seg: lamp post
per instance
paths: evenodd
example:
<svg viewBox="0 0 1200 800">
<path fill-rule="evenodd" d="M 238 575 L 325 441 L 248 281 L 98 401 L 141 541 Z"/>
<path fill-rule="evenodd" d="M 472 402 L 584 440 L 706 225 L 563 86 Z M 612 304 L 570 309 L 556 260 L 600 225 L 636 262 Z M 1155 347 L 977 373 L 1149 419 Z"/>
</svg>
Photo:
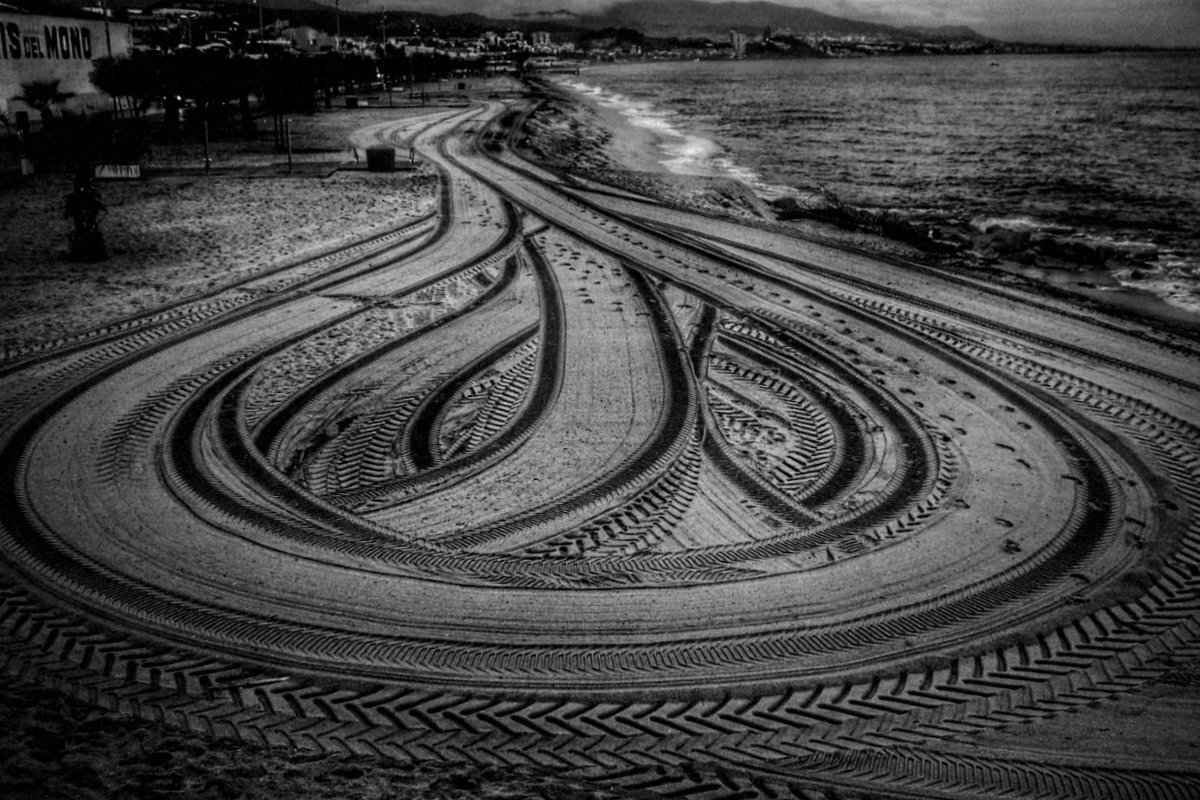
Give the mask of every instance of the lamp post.
<svg viewBox="0 0 1200 800">
<path fill-rule="evenodd" d="M 259 42 L 260 54 L 265 54 L 265 47 L 264 43 L 265 39 L 264 33 L 263 10 L 261 0 L 251 0 L 257 6 L 258 10 L 259 30 L 260 38 Z"/>
<path fill-rule="evenodd" d="M 335 51 L 340 53 L 341 28 L 340 23 L 340 0 L 335 0 L 336 24 Z"/>
<path fill-rule="evenodd" d="M 107 57 L 111 59 L 113 57 L 112 48 L 109 17 L 110 11 L 108 4 L 108 0 L 102 0 L 101 6 L 104 19 L 104 24 L 107 53 Z"/>
</svg>

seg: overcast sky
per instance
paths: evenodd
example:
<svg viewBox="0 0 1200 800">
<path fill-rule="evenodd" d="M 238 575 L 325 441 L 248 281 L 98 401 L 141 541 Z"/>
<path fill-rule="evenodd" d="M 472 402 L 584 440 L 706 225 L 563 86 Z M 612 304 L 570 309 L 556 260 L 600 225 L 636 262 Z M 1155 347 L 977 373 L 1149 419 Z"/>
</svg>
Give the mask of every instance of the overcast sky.
<svg viewBox="0 0 1200 800">
<path fill-rule="evenodd" d="M 810 0 L 780 0 L 785 4 L 803 6 L 854 18 L 873 19 L 900 25 L 967 25 L 986 35 L 1008 40 L 1126 43 L 1166 46 L 1200 46 L 1200 0 Z"/>
<path fill-rule="evenodd" d="M 986 35 L 1005 40 L 1136 44 L 1166 46 L 1200 46 L 1200 0 L 773 0 L 779 4 L 803 7 L 850 18 L 899 25 L 967 25 Z M 419 10 L 441 13 L 472 11 L 493 16 L 506 16 L 515 11 L 566 9 L 582 13 L 612 4 L 613 0 L 343 0 L 343 7 L 364 10 L 381 8 Z"/>
</svg>

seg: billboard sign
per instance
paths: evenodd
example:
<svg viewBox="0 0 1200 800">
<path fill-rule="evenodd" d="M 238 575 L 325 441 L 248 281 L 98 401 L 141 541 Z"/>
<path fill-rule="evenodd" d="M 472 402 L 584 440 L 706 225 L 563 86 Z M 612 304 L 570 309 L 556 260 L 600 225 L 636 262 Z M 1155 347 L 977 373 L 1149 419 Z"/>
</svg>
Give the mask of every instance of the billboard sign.
<svg viewBox="0 0 1200 800">
<path fill-rule="evenodd" d="M 22 94 L 22 85 L 36 81 L 59 81 L 60 92 L 76 94 L 81 100 L 98 92 L 89 79 L 94 60 L 111 55 L 117 57 L 130 54 L 131 42 L 128 24 L 111 22 L 106 26 L 103 20 L 0 13 L 0 109 L 24 106 L 12 100 Z"/>
</svg>

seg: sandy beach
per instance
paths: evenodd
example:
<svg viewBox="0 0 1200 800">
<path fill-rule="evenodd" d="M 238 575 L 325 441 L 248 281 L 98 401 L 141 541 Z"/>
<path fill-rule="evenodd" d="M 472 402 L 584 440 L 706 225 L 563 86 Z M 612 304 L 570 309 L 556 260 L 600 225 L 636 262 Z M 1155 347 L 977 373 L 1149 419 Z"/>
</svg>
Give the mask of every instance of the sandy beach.
<svg viewBox="0 0 1200 800">
<path fill-rule="evenodd" d="M 17 348 L 84 330 L 221 287 L 297 258 L 303 258 L 433 210 L 436 180 L 427 168 L 381 175 L 364 172 L 365 149 L 352 140 L 353 133 L 376 122 L 420 116 L 419 108 L 371 108 L 294 119 L 293 137 L 305 146 L 292 158 L 301 176 L 286 175 L 286 158 L 264 141 L 223 140 L 212 145 L 213 177 L 202 177 L 203 154 L 197 143 L 156 146 L 146 168 L 152 182 L 110 181 L 100 187 L 105 210 L 100 222 L 111 257 L 101 265 L 73 263 L 66 259 L 71 225 L 62 210 L 72 181 L 57 174 L 0 192 L 0 208 L 8 231 L 0 272 L 0 344 Z M 777 212 L 745 185 L 729 178 L 677 174 L 665 165 L 661 145 L 671 136 L 630 123 L 620 110 L 568 92 L 552 81 L 538 84 L 549 100 L 530 123 L 527 154 L 579 178 L 597 181 L 679 205 L 754 222 L 774 222 Z M 990 272 L 990 281 L 1015 282 L 1155 318 L 1191 329 L 1200 327 L 1199 315 L 1133 295 L 1077 286 L 1066 276 L 1043 270 L 1040 282 L 1021 276 L 1031 271 L 1015 266 Z M 919 260 L 929 257 L 903 242 L 814 220 L 794 219 L 787 224 L 805 237 L 884 255 Z M 978 265 L 952 260 L 948 264 L 979 273 Z"/>
<path fill-rule="evenodd" d="M 210 737 L 107 711 L 40 687 L 6 682 L 0 686 L 0 708 L 7 723 L 0 737 L 0 788 L 8 800 L 68 800 L 72 798 L 194 798 L 208 800 L 321 800 L 327 798 L 360 798 L 364 800 L 454 800 L 469 797 L 509 800 L 538 797 L 547 800 L 619 800 L 632 795 L 591 782 L 571 781 L 549 771 L 522 767 L 486 768 L 474 764 L 412 763 L 354 755 L 332 756 L 251 746 L 234 740 Z"/>
<path fill-rule="evenodd" d="M 555 94 L 538 107 L 479 86 L 469 105 L 325 112 L 303 121 L 304 170 L 289 177 L 267 145 L 220 144 L 218 175 L 196 174 L 194 147 L 159 153 L 147 180 L 103 185 L 106 264 L 67 262 L 61 178 L 2 188 L 0 207 L 14 230 L 0 269 L 5 304 L 0 369 L 0 638 L 3 673 L 0 790 L 15 797 L 362 798 L 881 797 L 1019 796 L 1055 784 L 1068 796 L 1186 797 L 1200 788 L 1189 731 L 1200 716 L 1196 678 L 1200 452 L 1200 341 L 1162 319 L 1122 317 L 1023 281 L 942 268 L 903 243 L 814 221 L 779 222 L 765 201 L 732 179 L 671 174 L 654 154 L 654 136 L 603 107 Z M 416 168 L 382 175 L 354 168 L 354 150 L 379 142 L 418 154 Z"/>
<path fill-rule="evenodd" d="M 100 223 L 111 258 L 100 264 L 73 263 L 67 259 L 70 222 L 63 214 L 63 199 L 73 184 L 68 176 L 47 175 L 27 184 L 0 188 L 0 215 L 5 219 L 6 243 L 0 262 L 0 343 L 5 351 L 23 351 L 214 291 L 427 215 L 436 207 L 437 177 L 427 165 L 396 173 L 369 173 L 362 169 L 365 154 L 353 134 L 379 122 L 425 117 L 425 109 L 358 110 L 297 119 L 293 136 L 307 148 L 293 159 L 304 176 L 288 176 L 285 158 L 262 142 L 214 142 L 212 178 L 200 174 L 203 159 L 196 144 L 157 147 L 147 169 L 153 179 L 102 183 L 101 192 L 106 209 Z M 521 768 L 485 769 L 473 764 L 425 766 L 360 756 L 331 757 L 266 748 L 155 723 L 86 703 L 4 673 L 0 675 L 0 716 L 8 721 L 0 746 L 0 792 L 13 800 L 146 797 L 278 799 L 343 797 L 382 798 L 541 798 L 602 800 L 628 794 L 562 778 L 549 771 Z"/>
<path fill-rule="evenodd" d="M 306 175 L 293 177 L 286 174 L 286 157 L 274 152 L 269 143 L 218 142 L 213 145 L 214 176 L 203 176 L 201 151 L 194 145 L 157 148 L 146 169 L 156 177 L 142 181 L 110 181 L 99 186 L 105 209 L 99 223 L 111 258 L 100 264 L 73 263 L 67 259 L 71 223 L 62 210 L 73 183 L 68 176 L 50 175 L 0 191 L 0 212 L 6 220 L 6 244 L 0 267 L 0 342 L 11 348 L 49 340 L 212 291 L 299 258 L 304 258 L 431 212 L 435 203 L 436 177 L 427 170 L 383 174 L 366 172 L 354 159 L 349 134 L 377 120 L 403 118 L 403 110 L 374 110 L 304 119 L 295 134 L 297 141 L 313 142 L 309 152 L 294 159 Z"/>
</svg>

